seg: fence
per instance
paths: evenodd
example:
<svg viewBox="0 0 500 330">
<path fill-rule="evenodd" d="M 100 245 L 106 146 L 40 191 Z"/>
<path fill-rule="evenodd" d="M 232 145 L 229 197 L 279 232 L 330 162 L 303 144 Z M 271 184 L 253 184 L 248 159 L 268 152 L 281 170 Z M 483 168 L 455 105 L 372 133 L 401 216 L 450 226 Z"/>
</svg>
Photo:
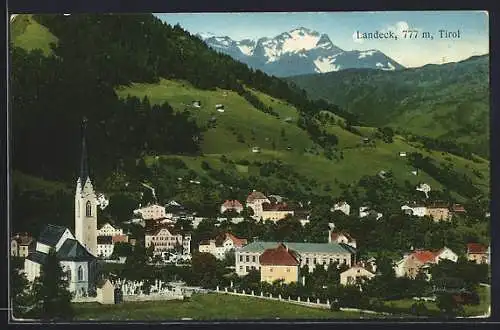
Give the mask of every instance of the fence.
<svg viewBox="0 0 500 330">
<path fill-rule="evenodd" d="M 265 294 L 262 292 L 256 294 L 253 290 L 248 293 L 243 290 L 239 292 L 235 289 L 226 287 L 222 289 L 217 286 L 215 290 L 212 290 L 212 292 L 235 295 L 240 296 L 253 297 L 261 299 L 271 300 L 285 302 L 293 304 L 316 308 L 325 309 L 330 309 L 331 303 L 328 299 L 323 303 L 318 299 L 315 301 L 311 301 L 310 298 L 302 298 L 299 296 L 296 300 L 289 297 L 288 298 L 284 298 L 280 295 L 273 297 L 272 294 Z M 340 311 L 358 312 L 362 313 L 371 314 L 388 315 L 392 314 L 384 312 L 379 312 L 368 310 L 353 308 L 340 308 Z"/>
</svg>

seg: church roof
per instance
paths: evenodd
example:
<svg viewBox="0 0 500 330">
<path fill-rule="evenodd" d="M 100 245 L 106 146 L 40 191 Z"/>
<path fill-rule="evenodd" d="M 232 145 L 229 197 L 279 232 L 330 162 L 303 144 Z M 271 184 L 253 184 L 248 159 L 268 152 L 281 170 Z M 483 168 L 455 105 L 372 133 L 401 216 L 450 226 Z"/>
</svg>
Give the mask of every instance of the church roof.
<svg viewBox="0 0 500 330">
<path fill-rule="evenodd" d="M 89 176 L 88 155 L 87 156 L 86 134 L 87 119 L 83 117 L 82 124 L 82 139 L 81 154 L 80 169 L 80 173 L 79 178 L 82 184 L 83 185 Z"/>
<path fill-rule="evenodd" d="M 49 246 L 54 247 L 67 229 L 66 227 L 56 225 L 48 224 L 45 228 L 41 233 L 39 238 L 39 242 L 43 244 L 45 244 Z"/>
<path fill-rule="evenodd" d="M 28 254 L 27 259 L 39 264 L 44 264 L 46 260 L 47 254 L 44 253 L 39 251 L 33 251 Z"/>
<path fill-rule="evenodd" d="M 59 260 L 72 261 L 83 261 L 92 260 L 96 258 L 86 250 L 77 240 L 71 239 L 67 239 L 60 248 L 57 252 L 57 257 Z"/>
</svg>

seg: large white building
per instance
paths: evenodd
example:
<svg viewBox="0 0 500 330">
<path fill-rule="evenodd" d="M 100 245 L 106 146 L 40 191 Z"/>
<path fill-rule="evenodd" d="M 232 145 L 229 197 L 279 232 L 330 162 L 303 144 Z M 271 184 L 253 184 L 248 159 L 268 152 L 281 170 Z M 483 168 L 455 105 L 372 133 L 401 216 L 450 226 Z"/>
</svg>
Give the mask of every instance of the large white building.
<svg viewBox="0 0 500 330">
<path fill-rule="evenodd" d="M 199 248 L 199 252 L 205 253 L 209 253 L 213 255 L 220 260 L 224 259 L 227 253 L 233 250 L 235 251 L 243 247 L 247 243 L 247 239 L 242 239 L 235 236 L 230 233 L 225 233 L 219 237 L 204 242 L 200 242 Z"/>
<path fill-rule="evenodd" d="M 145 248 L 149 248 L 152 244 L 154 247 L 153 255 L 164 255 L 166 252 L 173 251 L 179 248 L 182 248 L 182 255 L 191 255 L 191 235 L 189 234 L 182 235 L 180 232 L 169 226 L 160 226 L 158 227 L 148 228 L 145 233 Z"/>
<path fill-rule="evenodd" d="M 74 293 L 78 297 L 87 295 L 90 289 L 94 287 L 96 271 L 96 258 L 92 255 L 77 241 L 68 228 L 49 224 L 42 232 L 36 244 L 36 250 L 31 252 L 25 260 L 24 268 L 24 272 L 27 278 L 31 282 L 40 276 L 41 269 L 45 263 L 50 249 L 54 250 L 62 268 L 67 274 L 67 278 L 69 285 L 69 291 Z"/>
<path fill-rule="evenodd" d="M 97 236 L 114 236 L 123 235 L 123 229 L 119 228 L 116 225 L 115 227 L 113 226 L 109 223 L 105 223 L 101 228 L 97 230 Z"/>
<path fill-rule="evenodd" d="M 97 239 L 97 256 L 101 258 L 109 258 L 113 254 L 114 246 L 113 237 L 111 236 L 98 236 Z"/>
<path fill-rule="evenodd" d="M 257 191 L 254 191 L 248 195 L 246 202 L 246 206 L 252 209 L 254 213 L 252 217 L 257 220 L 260 220 L 262 216 L 263 210 L 263 204 L 266 203 L 270 204 L 271 203 L 269 199 L 262 193 Z"/>
<path fill-rule="evenodd" d="M 166 212 L 165 207 L 157 204 L 151 204 L 153 205 L 148 205 L 144 207 L 134 210 L 134 214 L 142 216 L 142 218 L 146 220 L 151 219 L 155 220 L 164 218 L 167 216 Z"/>
<path fill-rule="evenodd" d="M 401 210 L 406 214 L 419 217 L 423 217 L 427 215 L 428 214 L 427 209 L 427 207 L 423 205 L 403 205 L 402 207 L 401 205 Z"/>
<path fill-rule="evenodd" d="M 300 260 L 300 267 L 307 265 L 311 273 L 316 266 L 320 265 L 324 267 L 334 263 L 343 264 L 350 266 L 355 262 L 355 256 L 356 250 L 350 245 L 340 243 L 304 243 L 284 242 L 285 245 L 299 254 Z M 260 270 L 259 257 L 266 249 L 274 248 L 280 243 L 276 242 L 265 242 L 257 241 L 249 244 L 240 249 L 235 251 L 235 259 L 236 273 L 240 276 L 244 276 L 252 269 Z"/>
</svg>

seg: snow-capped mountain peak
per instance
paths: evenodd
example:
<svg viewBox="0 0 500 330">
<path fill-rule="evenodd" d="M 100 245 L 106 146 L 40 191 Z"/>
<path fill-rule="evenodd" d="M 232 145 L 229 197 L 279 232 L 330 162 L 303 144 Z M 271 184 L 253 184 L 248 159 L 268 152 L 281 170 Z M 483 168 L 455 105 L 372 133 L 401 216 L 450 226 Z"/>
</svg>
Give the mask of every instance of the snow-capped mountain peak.
<svg viewBox="0 0 500 330">
<path fill-rule="evenodd" d="M 256 40 L 245 39 L 237 41 L 225 36 L 217 36 L 211 35 L 204 39 L 207 45 L 236 59 L 252 67 L 273 75 L 282 77 L 302 74 L 330 72 L 350 68 L 369 68 L 383 70 L 393 70 L 402 69 L 402 66 L 379 51 L 375 49 L 360 51 L 356 50 L 345 51 L 333 44 L 328 35 L 303 27 L 298 27 L 288 31 L 284 32 L 274 37 L 263 37 Z"/>
</svg>

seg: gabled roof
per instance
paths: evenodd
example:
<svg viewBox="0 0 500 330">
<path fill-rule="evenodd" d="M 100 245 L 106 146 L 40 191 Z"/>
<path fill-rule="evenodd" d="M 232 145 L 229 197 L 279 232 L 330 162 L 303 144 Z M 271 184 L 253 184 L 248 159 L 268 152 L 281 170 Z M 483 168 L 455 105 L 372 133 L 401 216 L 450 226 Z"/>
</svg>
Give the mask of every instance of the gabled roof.
<svg viewBox="0 0 500 330">
<path fill-rule="evenodd" d="M 28 254 L 27 259 L 39 264 L 43 265 L 45 263 L 47 256 L 48 255 L 44 253 L 39 251 L 33 251 Z"/>
<path fill-rule="evenodd" d="M 287 204 L 285 203 L 281 203 L 271 204 L 266 202 L 262 204 L 263 211 L 291 211 Z"/>
<path fill-rule="evenodd" d="M 433 252 L 426 250 L 420 250 L 413 252 L 411 256 L 415 257 L 418 260 L 423 263 L 426 263 L 435 262 L 436 256 L 437 255 Z"/>
<path fill-rule="evenodd" d="M 249 203 L 251 203 L 256 200 L 261 199 L 267 199 L 267 198 L 263 193 L 256 191 L 254 191 L 248 195 L 246 202 Z"/>
<path fill-rule="evenodd" d="M 72 261 L 88 261 L 93 260 L 96 258 L 86 250 L 77 240 L 73 239 L 67 239 L 63 244 L 59 250 L 58 250 L 56 255 L 59 260 Z"/>
<path fill-rule="evenodd" d="M 467 253 L 470 254 L 483 254 L 487 252 L 488 247 L 479 243 L 468 243 L 467 246 Z"/>
<path fill-rule="evenodd" d="M 45 244 L 49 246 L 54 247 L 67 229 L 66 227 L 56 225 L 48 224 L 45 228 L 41 233 L 39 238 L 39 242 Z"/>
<path fill-rule="evenodd" d="M 233 242 L 234 246 L 239 247 L 241 247 L 247 244 L 247 239 L 245 239 L 239 238 L 230 233 L 226 233 L 225 235 L 226 239 L 231 239 Z"/>
<path fill-rule="evenodd" d="M 355 239 L 352 238 L 349 233 L 345 232 L 331 232 L 331 239 L 332 241 L 336 241 L 340 235 L 344 235 L 347 238 L 348 242 L 355 242 Z"/>
<path fill-rule="evenodd" d="M 261 265 L 294 266 L 298 266 L 299 262 L 293 251 L 288 249 L 282 242 L 276 248 L 268 249 L 263 252 L 259 257 L 259 261 Z"/>
<path fill-rule="evenodd" d="M 229 208 L 243 208 L 243 205 L 237 200 L 226 200 L 223 204 L 224 207 Z"/>
</svg>

